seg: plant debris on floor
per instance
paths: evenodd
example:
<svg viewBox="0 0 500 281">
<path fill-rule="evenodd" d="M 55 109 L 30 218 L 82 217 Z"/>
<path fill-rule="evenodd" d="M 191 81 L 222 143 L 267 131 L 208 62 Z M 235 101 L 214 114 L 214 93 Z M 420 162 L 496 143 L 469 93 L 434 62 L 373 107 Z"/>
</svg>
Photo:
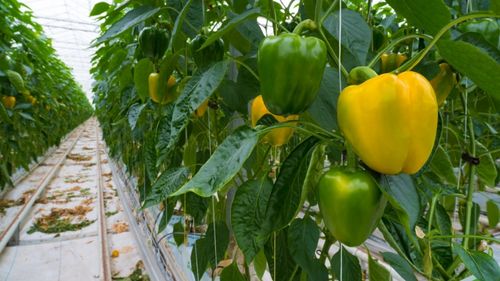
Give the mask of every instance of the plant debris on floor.
<svg viewBox="0 0 500 281">
<path fill-rule="evenodd" d="M 79 230 L 87 226 L 92 224 L 96 220 L 89 220 L 84 216 L 93 209 L 92 207 L 85 205 L 80 205 L 73 208 L 52 208 L 50 214 L 42 216 L 36 219 L 34 223 L 28 231 L 27 233 L 31 234 L 35 232 L 40 232 L 49 234 L 58 233 L 69 231 L 74 231 Z"/>
</svg>

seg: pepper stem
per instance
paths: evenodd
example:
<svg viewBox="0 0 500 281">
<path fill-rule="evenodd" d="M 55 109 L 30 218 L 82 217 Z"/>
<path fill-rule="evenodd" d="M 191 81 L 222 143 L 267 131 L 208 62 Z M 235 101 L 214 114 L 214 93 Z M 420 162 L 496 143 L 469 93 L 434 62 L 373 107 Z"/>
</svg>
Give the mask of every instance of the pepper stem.
<svg viewBox="0 0 500 281">
<path fill-rule="evenodd" d="M 357 163 L 356 154 L 355 154 L 351 144 L 347 141 L 346 140 L 345 147 L 346 145 L 347 157 L 347 167 L 349 171 L 355 172 L 357 168 Z"/>
<path fill-rule="evenodd" d="M 293 31 L 293 33 L 300 35 L 304 29 L 307 29 L 312 31 L 317 29 L 318 27 L 316 23 L 312 20 L 310 19 L 306 19 L 298 24 Z"/>
</svg>

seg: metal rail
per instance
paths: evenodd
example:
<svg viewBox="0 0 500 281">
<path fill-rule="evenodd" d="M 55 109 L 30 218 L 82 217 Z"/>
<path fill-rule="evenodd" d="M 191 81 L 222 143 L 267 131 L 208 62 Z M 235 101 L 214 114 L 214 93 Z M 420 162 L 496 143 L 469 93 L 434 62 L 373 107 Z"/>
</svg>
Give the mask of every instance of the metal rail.
<svg viewBox="0 0 500 281">
<path fill-rule="evenodd" d="M 85 130 L 86 124 L 85 127 L 80 130 L 77 136 L 55 165 L 53 167 L 42 179 L 37 186 L 34 194 L 30 198 L 28 202 L 23 205 L 13 219 L 7 226 L 5 230 L 0 234 L 0 251 L 1 253 L 9 241 L 15 233 L 21 223 L 24 219 L 29 213 L 35 202 L 49 184 L 53 179 L 66 159 L 66 157 L 73 148 L 82 135 Z"/>
<path fill-rule="evenodd" d="M 104 193 L 101 165 L 100 153 L 99 136 L 99 131 L 98 124 L 96 121 L 96 157 L 97 165 L 96 163 L 98 180 L 97 184 L 98 202 L 99 209 L 98 214 L 99 228 L 98 232 L 100 249 L 99 253 L 101 262 L 100 265 L 100 280 L 107 281 L 112 281 L 111 264 L 109 250 L 105 210 L 104 197 Z"/>
</svg>

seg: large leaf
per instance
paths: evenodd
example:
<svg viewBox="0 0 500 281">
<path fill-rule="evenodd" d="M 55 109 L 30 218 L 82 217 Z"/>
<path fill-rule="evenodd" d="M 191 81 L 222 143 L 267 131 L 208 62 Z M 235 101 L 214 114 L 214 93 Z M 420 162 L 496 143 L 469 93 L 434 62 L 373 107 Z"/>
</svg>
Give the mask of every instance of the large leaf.
<svg viewBox="0 0 500 281">
<path fill-rule="evenodd" d="M 449 184 L 456 184 L 457 181 L 450 158 L 448 154 L 441 145 L 438 145 L 435 150 L 432 159 L 430 163 L 430 168 L 440 179 Z"/>
<path fill-rule="evenodd" d="M 477 47 L 471 44 L 462 41 L 440 40 L 437 45 L 441 56 L 458 71 L 464 74 L 474 82 L 479 87 L 486 91 L 491 96 L 497 100 L 500 100 L 500 79 L 497 79 L 495 73 L 500 73 L 500 64 L 487 54 Z"/>
<path fill-rule="evenodd" d="M 485 253 L 471 250 L 469 251 L 464 249 L 460 244 L 454 243 L 454 250 L 458 255 L 463 262 L 466 268 L 478 279 L 482 281 L 498 280 L 500 273 L 500 268 L 498 264 L 494 258 Z"/>
<path fill-rule="evenodd" d="M 201 278 L 205 272 L 206 269 L 209 265 L 212 269 L 217 266 L 218 262 L 222 261 L 229 242 L 229 231 L 225 223 L 217 220 L 216 223 L 209 224 L 205 237 L 196 241 L 191 254 L 191 264 L 192 270 L 195 275 L 196 280 L 201 280 Z"/>
<path fill-rule="evenodd" d="M 316 257 L 316 250 L 320 234 L 320 230 L 315 222 L 310 217 L 306 217 L 302 219 L 299 218 L 294 220 L 291 224 L 288 230 L 288 245 L 290 254 L 294 260 L 308 275 L 308 280 L 314 281 L 315 280 L 328 280 L 328 272 L 324 264 L 321 263 Z"/>
<path fill-rule="evenodd" d="M 362 281 L 362 273 L 360 264 L 358 258 L 349 252 L 342 246 L 341 246 L 339 250 L 331 259 L 332 271 L 337 280 Z"/>
<path fill-rule="evenodd" d="M 390 203 L 397 211 L 399 217 L 410 237 L 414 236 L 413 230 L 418 218 L 420 214 L 419 196 L 413 181 L 409 175 L 403 174 L 393 176 L 389 175 L 382 175 L 381 178 L 380 185 L 381 189 L 388 199 Z"/>
<path fill-rule="evenodd" d="M 310 154 L 315 146 L 320 140 L 315 137 L 309 137 L 292 151 L 280 168 L 280 172 L 274 184 L 270 199 L 269 200 L 266 212 L 267 223 L 270 223 L 273 230 L 278 230 L 289 224 L 292 219 L 296 216 L 300 208 L 301 198 L 303 189 L 303 185 L 306 175 L 310 158 Z"/>
<path fill-rule="evenodd" d="M 174 44 L 181 39 L 183 24 L 186 17 L 193 2 L 193 0 L 188 0 L 177 17 L 176 18 L 173 29 L 172 30 L 172 38 L 170 42 L 170 44 Z"/>
<path fill-rule="evenodd" d="M 491 228 L 495 228 L 498 223 L 500 219 L 500 216 L 499 203 L 493 200 L 494 199 L 489 199 L 486 204 L 487 213 L 489 225 Z"/>
<path fill-rule="evenodd" d="M 189 122 L 189 118 L 198 107 L 211 95 L 212 95 L 219 86 L 225 76 L 228 66 L 228 61 L 222 61 L 215 64 L 205 71 L 194 75 L 189 81 L 176 101 L 174 107 L 170 124 L 170 129 L 167 131 L 163 131 L 159 141 L 158 146 L 164 157 L 168 156 L 169 152 L 177 142 L 181 132 L 182 132 Z"/>
<path fill-rule="evenodd" d="M 255 8 L 246 11 L 242 13 L 231 18 L 228 22 L 224 23 L 222 27 L 212 34 L 211 34 L 200 48 L 201 49 L 202 49 L 208 46 L 220 38 L 229 31 L 236 27 L 248 19 L 255 18 L 259 15 L 261 9 Z"/>
<path fill-rule="evenodd" d="M 190 192 L 185 195 L 185 200 L 183 200 L 183 208 L 187 214 L 189 214 L 193 219 L 196 225 L 202 224 L 207 213 L 211 200 L 210 198 L 202 197 L 194 193 Z"/>
<path fill-rule="evenodd" d="M 272 182 L 267 177 L 257 180 L 251 180 L 238 187 L 231 209 L 231 225 L 234 235 L 239 247 L 245 255 L 246 262 L 249 264 L 263 247 L 268 239 L 271 231 L 265 228 L 264 224 L 266 207 L 272 190 Z"/>
<path fill-rule="evenodd" d="M 134 82 L 138 95 L 144 103 L 146 101 L 149 95 L 149 76 L 154 70 L 154 66 L 152 62 L 148 58 L 144 58 L 138 62 L 135 66 L 134 71 Z"/>
<path fill-rule="evenodd" d="M 428 34 L 434 35 L 450 21 L 451 17 L 448 7 L 444 4 L 443 0 L 387 0 L 386 2 L 393 8 L 395 9 L 397 13 L 407 19 L 408 22 L 413 25 L 424 30 Z"/>
<path fill-rule="evenodd" d="M 336 114 L 337 102 L 339 94 L 339 77 L 337 69 L 330 67 L 326 67 L 317 97 L 308 110 L 308 112 L 312 118 L 323 128 L 327 130 L 338 130 Z M 347 84 L 342 79 L 342 85 Z"/>
<path fill-rule="evenodd" d="M 153 16 L 160 11 L 160 8 L 156 8 L 151 6 L 145 5 L 146 6 L 141 6 L 130 11 L 121 19 L 108 28 L 106 32 L 101 36 L 97 39 L 94 45 L 101 43 L 115 37 L 119 35 L 125 31 L 139 23 L 143 22 Z"/>
<path fill-rule="evenodd" d="M 144 108 L 146 104 L 142 104 L 136 103 L 129 108 L 128 115 L 128 121 L 131 129 L 134 130 L 136 126 L 139 116 Z"/>
<path fill-rule="evenodd" d="M 247 280 L 243 274 L 239 271 L 237 263 L 233 262 L 232 264 L 222 270 L 220 277 L 220 281 L 243 281 Z"/>
<path fill-rule="evenodd" d="M 224 36 L 224 40 L 229 42 L 238 50 L 244 54 L 257 52 L 258 47 L 264 36 L 262 31 L 257 20 L 249 20 L 247 17 L 247 20 L 241 22 L 234 28 L 228 31 Z M 231 19 L 238 17 L 239 15 L 228 11 L 228 18 Z"/>
<path fill-rule="evenodd" d="M 238 129 L 221 143 L 207 162 L 203 165 L 195 176 L 171 196 L 176 196 L 191 191 L 201 196 L 208 197 L 214 194 L 228 183 L 239 171 L 246 160 L 250 155 L 258 142 L 258 135 L 256 131 L 250 128 L 243 126 Z"/>
<path fill-rule="evenodd" d="M 392 279 L 390 272 L 383 266 L 374 259 L 373 259 L 371 255 L 369 255 L 368 267 L 369 273 L 370 281 L 391 281 Z"/>
<path fill-rule="evenodd" d="M 187 179 L 189 174 L 189 170 L 184 167 L 177 167 L 164 171 L 160 176 L 153 184 L 151 193 L 146 197 L 143 208 L 146 208 L 158 204 L 168 198 L 170 194 L 180 187 Z"/>
<path fill-rule="evenodd" d="M 409 281 L 417 281 L 417 280 L 409 263 L 402 257 L 395 253 L 389 252 L 385 252 L 381 253 L 385 262 L 389 264 L 404 280 Z"/>
<path fill-rule="evenodd" d="M 351 53 L 355 56 L 359 63 L 359 64 L 363 65 L 366 63 L 368 52 L 371 46 L 372 32 L 370 28 L 361 15 L 354 11 L 346 9 L 342 9 L 342 17 L 341 21 L 342 27 L 341 42 L 342 46 L 349 49 Z M 324 23 L 324 27 L 332 36 L 338 40 L 340 38 L 339 33 L 339 11 L 336 11 L 327 17 Z"/>
<path fill-rule="evenodd" d="M 495 187 L 497 175 L 497 169 L 495 163 L 491 154 L 488 150 L 482 143 L 476 142 L 477 154 L 481 155 L 479 158 L 480 162 L 477 166 L 477 173 L 480 181 L 486 185 L 490 187 Z"/>
<path fill-rule="evenodd" d="M 99 2 L 94 5 L 89 15 L 90 17 L 95 16 L 100 14 L 108 10 L 109 6 L 110 6 L 108 3 L 104 2 Z"/>
<path fill-rule="evenodd" d="M 300 279 L 301 272 L 300 268 L 296 268 L 297 265 L 294 261 L 289 252 L 289 248 L 288 244 L 287 233 L 288 228 L 284 228 L 273 235 L 268 241 L 265 246 L 265 253 L 268 263 L 270 273 L 274 281 L 299 281 Z M 292 275 L 294 276 L 292 279 Z"/>
</svg>

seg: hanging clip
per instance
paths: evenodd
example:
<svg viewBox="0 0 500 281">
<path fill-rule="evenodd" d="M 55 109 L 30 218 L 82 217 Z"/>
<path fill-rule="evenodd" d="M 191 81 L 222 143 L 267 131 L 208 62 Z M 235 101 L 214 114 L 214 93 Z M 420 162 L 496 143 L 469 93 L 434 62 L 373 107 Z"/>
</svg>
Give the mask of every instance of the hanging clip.
<svg viewBox="0 0 500 281">
<path fill-rule="evenodd" d="M 462 155 L 462 160 L 463 160 L 473 165 L 479 165 L 480 163 L 480 159 L 471 155 L 467 152 L 463 152 Z"/>
</svg>

